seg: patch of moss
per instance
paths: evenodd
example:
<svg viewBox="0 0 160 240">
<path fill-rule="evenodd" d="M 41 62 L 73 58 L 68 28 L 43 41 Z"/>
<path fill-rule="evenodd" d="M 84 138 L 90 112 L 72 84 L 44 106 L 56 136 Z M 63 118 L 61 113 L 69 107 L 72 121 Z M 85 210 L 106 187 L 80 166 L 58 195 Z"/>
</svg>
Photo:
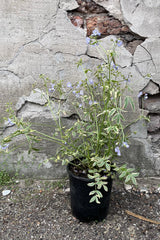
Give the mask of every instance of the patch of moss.
<svg viewBox="0 0 160 240">
<path fill-rule="evenodd" d="M 12 178 L 11 177 L 7 171 L 1 169 L 0 172 L 0 186 L 6 185 L 12 182 Z"/>
</svg>

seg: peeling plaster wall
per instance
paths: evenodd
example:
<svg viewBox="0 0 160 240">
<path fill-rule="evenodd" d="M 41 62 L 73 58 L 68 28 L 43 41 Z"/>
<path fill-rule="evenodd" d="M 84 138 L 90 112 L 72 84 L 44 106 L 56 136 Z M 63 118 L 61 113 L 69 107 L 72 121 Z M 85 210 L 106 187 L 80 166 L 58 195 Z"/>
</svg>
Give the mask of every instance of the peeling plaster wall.
<svg viewBox="0 0 160 240">
<path fill-rule="evenodd" d="M 133 0 L 76 0 L 37 0 L 33 1 L 29 0 L 19 1 L 9 0 L 0 0 L 0 56 L 0 112 L 1 120 L 4 115 L 4 110 L 6 102 L 12 102 L 19 117 L 23 117 L 31 120 L 35 125 L 38 121 L 38 128 L 43 128 L 46 132 L 54 128 L 54 122 L 48 110 L 45 106 L 45 101 L 40 100 L 40 95 L 34 95 L 32 91 L 32 85 L 36 81 L 39 87 L 42 85 L 39 75 L 44 74 L 52 79 L 63 79 L 66 81 L 74 82 L 80 80 L 82 76 L 77 71 L 76 63 L 81 57 L 86 66 L 91 68 L 101 61 L 101 57 L 95 51 L 92 47 L 86 45 L 86 37 L 97 27 L 102 34 L 102 45 L 106 48 L 110 48 L 110 39 L 122 38 L 123 46 L 118 51 L 117 63 L 123 74 L 127 76 L 131 73 L 133 76 L 130 82 L 136 107 L 136 112 L 128 115 L 129 122 L 143 110 L 152 119 L 148 125 L 144 120 L 130 126 L 132 147 L 129 148 L 127 153 L 123 153 L 123 160 L 127 161 L 131 166 L 136 167 L 140 170 L 142 175 L 153 176 L 160 175 L 160 60 L 159 56 L 160 48 L 160 23 L 159 19 L 160 5 L 159 1 L 141 0 L 131 1 Z M 28 156 L 26 151 L 27 147 L 21 147 L 10 156 L 5 157 L 9 168 L 12 172 L 19 170 L 20 175 L 44 178 L 56 178 L 65 175 L 65 170 L 60 165 L 49 162 L 45 164 L 44 160 L 58 149 L 56 145 L 46 145 L 43 142 L 41 151 L 35 155 Z M 68 114 L 63 120 L 69 125 L 75 120 L 70 117 L 73 113 L 69 106 L 69 98 L 64 106 Z M 1 127 L 1 132 L 5 135 L 13 131 L 14 127 L 6 126 L 2 122 Z M 15 143 L 18 144 L 24 139 L 17 139 Z M 146 77 L 147 72 L 151 74 L 151 79 Z M 146 92 L 148 95 L 148 100 L 143 98 Z M 142 92 L 142 96 L 138 99 L 139 92 Z M 5 156 L 0 156 L 2 162 Z M 56 112 L 56 102 L 55 104 L 55 114 Z M 41 162 L 41 168 L 38 167 Z"/>
</svg>

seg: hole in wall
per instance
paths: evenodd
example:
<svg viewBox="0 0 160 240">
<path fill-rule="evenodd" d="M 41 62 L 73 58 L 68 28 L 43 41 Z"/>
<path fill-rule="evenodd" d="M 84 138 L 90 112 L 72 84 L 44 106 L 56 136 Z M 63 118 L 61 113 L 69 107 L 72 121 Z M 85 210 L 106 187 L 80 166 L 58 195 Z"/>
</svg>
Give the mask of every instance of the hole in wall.
<svg viewBox="0 0 160 240">
<path fill-rule="evenodd" d="M 160 86 L 156 83 L 151 80 L 150 80 L 146 87 L 140 91 L 139 104 L 139 106 L 140 108 L 148 111 L 148 116 L 150 120 L 147 127 L 148 134 L 152 135 L 157 134 L 155 135 L 160 134 Z"/>
<path fill-rule="evenodd" d="M 150 94 L 146 94 L 146 92 L 143 98 L 141 98 L 141 108 L 145 110 L 147 110 L 150 112 L 148 113 L 153 113 L 160 114 L 160 93 L 151 95 Z M 145 96 L 147 95 L 147 97 L 145 100 Z"/>
<path fill-rule="evenodd" d="M 150 80 L 146 86 L 140 91 L 139 96 L 139 107 L 142 109 L 148 110 L 150 112 L 157 113 L 158 110 L 160 114 L 160 86 L 156 83 L 154 81 Z"/>
<path fill-rule="evenodd" d="M 149 121 L 148 125 L 147 129 L 149 134 L 155 134 L 159 133 L 160 135 L 160 114 L 151 113 L 149 114 L 150 122 Z"/>
<path fill-rule="evenodd" d="M 73 10 L 67 12 L 69 18 L 74 26 L 86 29 L 87 31 L 87 36 L 91 36 L 93 29 L 98 29 L 101 34 L 102 38 L 110 35 L 114 35 L 121 39 L 123 41 L 124 45 L 128 51 L 133 55 L 138 45 L 139 45 L 146 39 L 132 32 L 127 25 L 114 17 L 103 7 L 99 5 L 92 0 L 76 0 L 79 6 L 77 9 Z"/>
</svg>

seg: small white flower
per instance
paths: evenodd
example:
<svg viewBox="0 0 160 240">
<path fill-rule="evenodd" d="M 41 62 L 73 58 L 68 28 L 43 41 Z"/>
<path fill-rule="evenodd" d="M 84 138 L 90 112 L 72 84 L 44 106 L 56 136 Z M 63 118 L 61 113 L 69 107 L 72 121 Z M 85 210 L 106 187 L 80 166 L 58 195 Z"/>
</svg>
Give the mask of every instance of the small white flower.
<svg viewBox="0 0 160 240">
<path fill-rule="evenodd" d="M 144 100 L 148 99 L 148 95 L 149 94 L 145 93 L 144 98 Z"/>
</svg>

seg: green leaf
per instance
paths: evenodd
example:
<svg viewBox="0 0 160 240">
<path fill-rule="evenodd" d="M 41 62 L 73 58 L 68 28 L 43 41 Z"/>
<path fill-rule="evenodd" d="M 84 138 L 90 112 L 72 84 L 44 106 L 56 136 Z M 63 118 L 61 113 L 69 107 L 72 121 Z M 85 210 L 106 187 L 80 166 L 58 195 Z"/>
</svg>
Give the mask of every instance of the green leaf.
<svg viewBox="0 0 160 240">
<path fill-rule="evenodd" d="M 96 199 L 96 195 L 95 195 L 90 199 L 90 203 L 94 202 Z"/>
<path fill-rule="evenodd" d="M 87 74 L 90 70 L 90 72 L 93 70 L 89 69 L 85 69 L 85 71 L 83 71 Z"/>
<path fill-rule="evenodd" d="M 128 175 L 125 180 L 125 183 L 128 183 L 131 179 L 131 175 Z"/>
<path fill-rule="evenodd" d="M 103 162 L 103 160 L 97 164 L 99 166 L 97 167 L 101 167 L 100 168 L 104 166 L 105 162 Z"/>
<path fill-rule="evenodd" d="M 110 164 L 106 163 L 105 162 L 105 166 L 108 171 L 112 170 L 111 169 L 111 168 Z"/>
<path fill-rule="evenodd" d="M 110 118 L 112 115 L 114 115 L 115 111 L 116 113 L 116 108 L 113 108 L 109 113 Z"/>
<path fill-rule="evenodd" d="M 101 189 L 101 188 L 103 184 L 104 183 L 100 182 L 97 184 L 97 189 Z"/>
<path fill-rule="evenodd" d="M 92 195 L 96 194 L 96 190 L 92 191 L 88 194 L 90 195 Z"/>
<path fill-rule="evenodd" d="M 107 192 L 108 192 L 108 187 L 105 185 L 103 185 L 104 190 Z"/>
<path fill-rule="evenodd" d="M 99 204 L 100 204 L 100 202 L 97 197 L 96 195 L 96 203 Z"/>
<path fill-rule="evenodd" d="M 128 105 L 128 96 L 126 96 L 125 99 L 124 103 L 124 107 L 125 109 Z"/>
<path fill-rule="evenodd" d="M 126 171 L 123 171 L 119 177 L 120 179 L 125 177 L 126 175 Z"/>
<path fill-rule="evenodd" d="M 92 175 L 88 174 L 88 178 L 90 179 L 94 179 L 95 177 Z"/>
<path fill-rule="evenodd" d="M 97 117 L 98 117 L 107 113 L 107 110 L 104 110 L 104 111 L 97 115 Z"/>
<path fill-rule="evenodd" d="M 103 196 L 101 192 L 97 190 L 96 189 L 97 196 L 100 198 L 104 197 Z"/>
<path fill-rule="evenodd" d="M 41 150 L 40 149 L 32 147 L 32 150 L 37 151 Z"/>
<path fill-rule="evenodd" d="M 135 177 L 131 176 L 131 180 L 134 185 L 137 185 L 137 182 Z"/>
<path fill-rule="evenodd" d="M 135 106 L 132 98 L 130 96 L 129 98 L 130 104 L 133 110 L 135 110 Z"/>
<path fill-rule="evenodd" d="M 72 136 L 75 137 L 76 137 L 76 132 L 72 131 Z"/>
<path fill-rule="evenodd" d="M 127 171 L 129 173 L 133 172 L 135 170 L 132 168 L 128 168 Z"/>
<path fill-rule="evenodd" d="M 83 61 L 82 63 L 82 57 L 77 63 L 77 68 L 82 65 Z"/>
<path fill-rule="evenodd" d="M 139 173 L 132 173 L 132 176 L 137 177 L 139 176 Z"/>
<path fill-rule="evenodd" d="M 86 184 L 91 187 L 95 186 L 95 182 L 91 182 L 91 183 Z"/>
</svg>

